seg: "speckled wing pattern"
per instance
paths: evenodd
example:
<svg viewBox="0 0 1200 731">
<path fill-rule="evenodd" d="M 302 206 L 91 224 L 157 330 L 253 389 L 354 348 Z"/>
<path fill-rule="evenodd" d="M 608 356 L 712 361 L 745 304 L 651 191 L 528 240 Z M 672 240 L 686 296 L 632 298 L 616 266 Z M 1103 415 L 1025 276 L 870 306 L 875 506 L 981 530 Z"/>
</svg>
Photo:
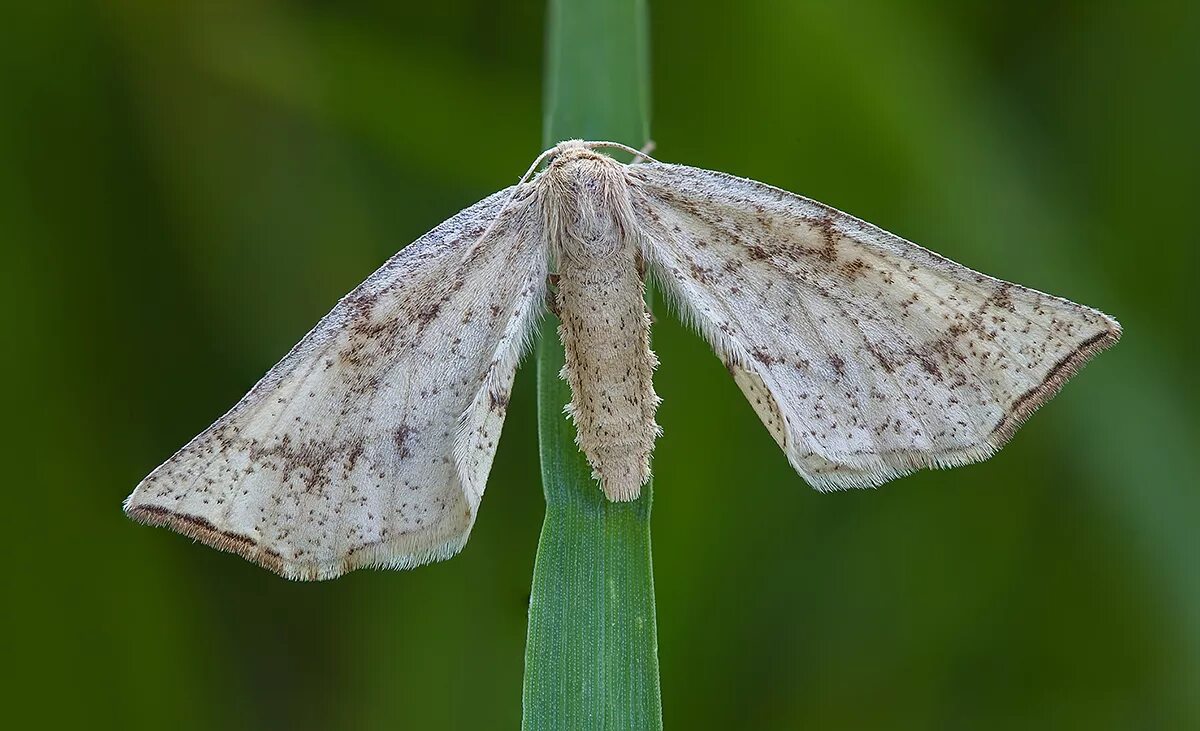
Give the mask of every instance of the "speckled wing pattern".
<svg viewBox="0 0 1200 731">
<path fill-rule="evenodd" d="M 1120 337 L 1119 324 L 1099 311 L 980 274 L 851 216 L 808 199 L 757 182 L 684 166 L 650 163 L 629 168 L 645 256 L 666 294 L 707 338 L 795 468 L 814 488 L 827 489 L 873 486 L 923 467 L 950 467 L 984 459 L 1001 447 L 1035 409 L 1048 400 L 1080 366 Z"/>
<path fill-rule="evenodd" d="M 269 373 L 235 407 L 148 476 L 125 502 L 126 512 L 145 523 L 165 525 L 222 550 L 234 552 L 288 578 L 323 580 L 362 566 L 408 567 L 449 556 L 461 549 L 473 525 L 502 426 L 515 369 L 544 306 L 547 269 L 541 225 L 530 186 L 502 191 L 458 214 L 400 252 L 345 298 Z"/>
</svg>

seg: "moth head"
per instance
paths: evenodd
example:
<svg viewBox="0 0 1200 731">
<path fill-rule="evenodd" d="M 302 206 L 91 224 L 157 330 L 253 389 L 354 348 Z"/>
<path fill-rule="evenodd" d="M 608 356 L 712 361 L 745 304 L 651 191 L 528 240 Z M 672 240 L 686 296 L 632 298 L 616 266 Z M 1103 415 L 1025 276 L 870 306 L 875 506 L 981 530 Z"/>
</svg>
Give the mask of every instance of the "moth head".
<svg viewBox="0 0 1200 731">
<path fill-rule="evenodd" d="M 550 167 L 573 160 L 587 159 L 613 163 L 613 159 L 596 151 L 604 149 L 616 149 L 632 154 L 636 160 L 641 159 L 650 160 L 644 151 L 640 151 L 621 143 L 609 141 L 589 141 L 577 139 L 563 141 L 542 153 L 534 162 L 533 169 L 539 167 L 542 162 L 547 162 Z"/>
<path fill-rule="evenodd" d="M 581 140 L 568 140 L 559 143 L 548 151 L 547 161 L 548 169 L 561 168 L 573 162 L 581 160 L 593 160 L 602 161 L 607 158 L 594 150 L 600 144 Z"/>
<path fill-rule="evenodd" d="M 561 142 L 539 155 L 517 183 L 522 184 L 531 178 L 543 163 L 547 163 L 547 172 L 554 171 L 561 172 L 566 165 L 573 161 L 597 161 L 608 166 L 622 166 L 619 162 L 596 152 L 596 150 L 606 148 L 619 149 L 634 155 L 635 162 L 641 159 L 653 161 L 646 154 L 621 143 L 606 141 L 589 141 L 574 139 Z"/>
</svg>

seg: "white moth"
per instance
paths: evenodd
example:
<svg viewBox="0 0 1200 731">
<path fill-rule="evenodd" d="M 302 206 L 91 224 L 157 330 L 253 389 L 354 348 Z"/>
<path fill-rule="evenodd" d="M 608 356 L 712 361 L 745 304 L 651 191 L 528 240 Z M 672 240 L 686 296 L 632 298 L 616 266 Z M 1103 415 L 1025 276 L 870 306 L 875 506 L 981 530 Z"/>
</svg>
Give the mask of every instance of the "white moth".
<svg viewBox="0 0 1200 731">
<path fill-rule="evenodd" d="M 767 185 L 721 173 L 655 162 L 625 165 L 595 151 L 615 143 L 568 141 L 542 154 L 521 182 L 464 210 L 397 254 L 341 301 L 240 402 L 140 483 L 124 504 L 129 516 L 148 524 L 164 525 L 293 579 L 326 579 L 363 566 L 405 568 L 448 557 L 462 548 L 475 520 L 502 426 L 515 370 L 547 303 L 559 314 L 578 445 L 610 500 L 634 500 L 650 474 L 650 458 L 659 429 L 642 269 L 649 268 L 667 295 L 710 342 L 796 471 L 818 490 L 874 486 L 923 467 L 948 467 L 981 460 L 993 453 L 1092 356 L 1118 340 L 1118 322 L 1096 310 L 975 272 L 835 209 Z M 545 159 L 546 169 L 526 181 Z"/>
</svg>

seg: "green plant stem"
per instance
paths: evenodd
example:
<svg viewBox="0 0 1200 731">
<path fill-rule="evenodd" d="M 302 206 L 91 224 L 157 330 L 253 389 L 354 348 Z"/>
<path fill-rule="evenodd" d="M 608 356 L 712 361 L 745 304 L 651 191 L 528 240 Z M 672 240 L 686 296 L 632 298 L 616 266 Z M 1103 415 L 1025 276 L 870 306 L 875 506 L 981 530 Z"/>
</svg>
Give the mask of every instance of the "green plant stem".
<svg viewBox="0 0 1200 731">
<path fill-rule="evenodd" d="M 574 442 L 574 430 L 562 411 L 570 396 L 567 384 L 559 378 L 564 356 L 557 332 L 557 320 L 548 316 L 541 330 L 537 355 L 539 432 L 546 514 L 535 564 L 529 618 L 523 698 L 523 729 L 658 729 L 662 727 L 650 538 L 651 485 L 645 485 L 639 501 L 613 504 L 605 499 Z M 549 0 L 547 39 L 544 143 L 547 147 L 567 138 L 614 140 L 639 148 L 648 140 L 648 45 L 645 0 Z"/>
</svg>

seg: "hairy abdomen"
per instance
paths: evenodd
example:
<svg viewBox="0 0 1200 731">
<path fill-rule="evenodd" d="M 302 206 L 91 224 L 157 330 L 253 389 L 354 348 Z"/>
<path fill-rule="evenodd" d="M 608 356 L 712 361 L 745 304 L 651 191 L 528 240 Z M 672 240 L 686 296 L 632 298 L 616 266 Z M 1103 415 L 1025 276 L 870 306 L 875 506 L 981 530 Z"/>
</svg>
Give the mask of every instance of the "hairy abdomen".
<svg viewBox="0 0 1200 731">
<path fill-rule="evenodd" d="M 654 417 L 659 400 L 653 390 L 652 375 L 657 362 L 649 343 L 650 323 L 644 300 L 644 286 L 635 261 L 636 249 L 631 245 L 618 245 L 609 257 L 569 256 L 560 259 L 557 304 L 561 320 L 560 333 L 566 354 L 562 376 L 570 383 L 573 401 L 569 407 L 577 428 L 577 442 L 610 500 L 634 500 L 650 475 L 650 456 L 659 430 Z"/>
</svg>

